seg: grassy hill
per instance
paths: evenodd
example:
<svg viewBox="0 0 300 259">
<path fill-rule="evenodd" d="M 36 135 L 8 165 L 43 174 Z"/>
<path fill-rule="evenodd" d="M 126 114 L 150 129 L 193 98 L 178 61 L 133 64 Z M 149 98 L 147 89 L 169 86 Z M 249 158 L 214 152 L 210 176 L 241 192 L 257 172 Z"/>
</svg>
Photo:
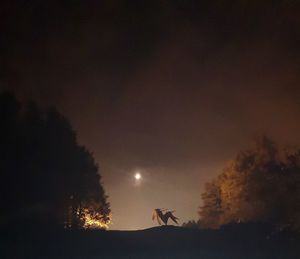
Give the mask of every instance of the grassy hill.
<svg viewBox="0 0 300 259">
<path fill-rule="evenodd" d="M 136 231 L 55 231 L 55 230 L 44 232 L 38 231 L 30 232 L 24 231 L 17 233 L 12 231 L 2 235 L 1 248 L 2 254 L 1 258 L 203 258 L 207 259 L 222 258 L 273 258 L 300 258 L 299 239 L 294 236 L 282 233 L 273 233 L 267 228 L 255 225 L 251 225 L 243 228 L 235 226 L 226 227 L 220 230 L 204 230 L 188 229 L 180 227 L 168 226 L 158 227 Z"/>
</svg>

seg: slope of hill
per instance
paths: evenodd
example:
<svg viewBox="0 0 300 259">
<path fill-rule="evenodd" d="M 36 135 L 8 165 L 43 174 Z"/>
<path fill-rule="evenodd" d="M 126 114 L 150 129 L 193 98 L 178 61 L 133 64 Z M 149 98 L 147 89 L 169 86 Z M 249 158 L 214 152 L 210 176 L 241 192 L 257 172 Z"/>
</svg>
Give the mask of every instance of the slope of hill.
<svg viewBox="0 0 300 259">
<path fill-rule="evenodd" d="M 2 236 L 1 247 L 2 255 L 6 255 L 7 258 L 105 258 L 203 258 L 207 259 L 222 258 L 300 258 L 300 252 L 298 247 L 299 239 L 282 234 L 272 234 L 270 237 L 268 229 L 251 226 L 241 231 L 239 228 L 230 227 L 219 230 L 199 230 L 170 226 L 165 226 L 136 231 L 57 231 L 39 232 L 25 233 L 16 235 L 11 232 Z"/>
</svg>

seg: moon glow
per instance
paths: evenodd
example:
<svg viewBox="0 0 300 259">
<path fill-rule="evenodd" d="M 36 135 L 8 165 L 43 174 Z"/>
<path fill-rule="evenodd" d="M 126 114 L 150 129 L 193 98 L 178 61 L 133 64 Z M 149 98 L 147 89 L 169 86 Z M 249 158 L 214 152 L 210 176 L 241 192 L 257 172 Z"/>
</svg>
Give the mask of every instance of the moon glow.
<svg viewBox="0 0 300 259">
<path fill-rule="evenodd" d="M 141 179 L 141 174 L 140 173 L 136 173 L 134 176 L 137 181 Z"/>
</svg>

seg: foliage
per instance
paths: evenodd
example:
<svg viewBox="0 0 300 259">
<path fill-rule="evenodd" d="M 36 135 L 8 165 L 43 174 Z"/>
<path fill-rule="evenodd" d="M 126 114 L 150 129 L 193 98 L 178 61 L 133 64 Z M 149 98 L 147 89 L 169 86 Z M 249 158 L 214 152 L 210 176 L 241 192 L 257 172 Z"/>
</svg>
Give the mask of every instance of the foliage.
<svg viewBox="0 0 300 259">
<path fill-rule="evenodd" d="M 1 225 L 21 224 L 28 222 L 34 222 L 34 224 L 53 225 L 58 225 L 70 228 L 79 228 L 85 224 L 85 218 L 81 216 L 83 210 L 88 209 L 91 213 L 101 215 L 103 223 L 109 222 L 110 209 L 105 193 L 101 184 L 97 166 L 91 153 L 77 143 L 76 135 L 67 119 L 54 109 L 50 109 L 45 112 L 41 111 L 36 104 L 32 102 L 22 106 L 12 94 L 5 92 L 0 95 L 0 118 L 1 122 L 0 143 L 0 164 L 1 180 L 0 197 L 2 206 Z"/>
<path fill-rule="evenodd" d="M 187 221 L 189 222 L 184 222 L 182 225 L 182 227 L 187 228 L 193 229 L 197 229 L 202 227 L 201 221 L 199 219 L 198 221 L 192 220 Z"/>
<path fill-rule="evenodd" d="M 290 227 L 294 229 L 300 229 L 300 151 L 298 150 L 292 152 L 278 147 L 273 141 L 266 137 L 261 137 L 255 143 L 254 147 L 248 150 L 241 152 L 237 155 L 236 159 L 228 163 L 221 174 L 214 179 L 205 186 L 205 192 L 202 194 L 203 204 L 200 208 L 199 214 L 202 221 L 206 227 L 217 228 L 221 225 L 230 223 L 249 222 L 264 222 L 276 225 L 282 227 Z"/>
</svg>

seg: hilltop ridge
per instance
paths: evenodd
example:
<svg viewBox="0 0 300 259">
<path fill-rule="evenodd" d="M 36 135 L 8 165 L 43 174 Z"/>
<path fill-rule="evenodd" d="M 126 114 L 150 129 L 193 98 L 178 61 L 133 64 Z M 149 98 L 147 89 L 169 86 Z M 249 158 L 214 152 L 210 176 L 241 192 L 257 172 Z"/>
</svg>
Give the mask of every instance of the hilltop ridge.
<svg viewBox="0 0 300 259">
<path fill-rule="evenodd" d="M 130 231 L 119 231 L 115 230 L 109 231 L 50 231 L 42 233 L 33 232 L 31 233 L 19 233 L 17 237 L 11 233 L 9 238 L 4 239 L 2 234 L 2 243 L 4 250 L 9 258 L 37 258 L 43 256 L 49 257 L 78 258 L 93 258 L 101 256 L 101 258 L 209 258 L 299 258 L 300 252 L 298 246 L 298 239 L 283 233 L 271 236 L 269 230 L 260 226 L 256 227 L 251 225 L 245 227 L 235 226 L 226 227 L 219 230 L 204 230 L 190 229 L 174 226 L 167 226 L 155 227 L 142 230 Z"/>
</svg>

